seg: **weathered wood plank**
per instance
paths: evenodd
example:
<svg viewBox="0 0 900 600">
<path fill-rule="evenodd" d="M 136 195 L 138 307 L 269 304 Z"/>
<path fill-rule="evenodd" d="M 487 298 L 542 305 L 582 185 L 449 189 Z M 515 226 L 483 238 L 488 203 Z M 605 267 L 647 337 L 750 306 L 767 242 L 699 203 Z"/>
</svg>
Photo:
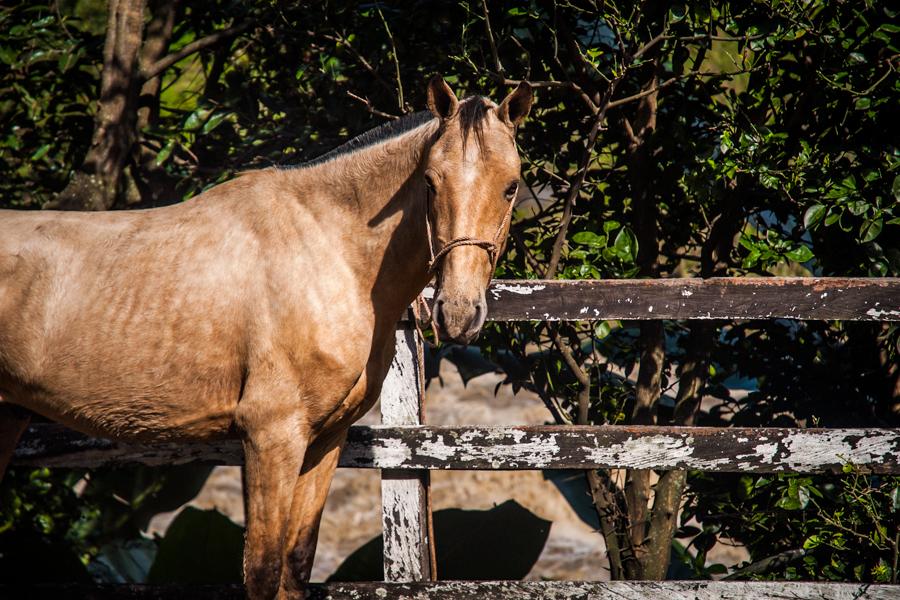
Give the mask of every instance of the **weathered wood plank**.
<svg viewBox="0 0 900 600">
<path fill-rule="evenodd" d="M 398 582 L 428 581 L 432 579 L 429 527 L 429 471 L 423 470 L 383 469 L 382 474 L 382 518 L 384 545 L 384 576 L 387 581 Z M 399 329 L 396 334 L 396 353 L 389 373 L 384 383 L 380 400 L 382 423 L 388 426 L 421 426 L 424 388 L 424 376 L 420 359 L 420 341 L 415 329 Z"/>
<path fill-rule="evenodd" d="M 465 469 L 542 469 L 617 468 L 687 469 L 740 472 L 807 472 L 838 471 L 848 462 L 878 473 L 900 472 L 900 429 L 804 429 L 673 427 L 630 426 L 544 426 L 540 427 L 429 427 L 355 430 L 352 444 L 345 456 L 346 466 L 365 466 L 369 463 L 392 468 Z"/>
<path fill-rule="evenodd" d="M 393 583 L 371 582 L 312 584 L 306 594 L 307 600 L 361 600 L 365 598 L 388 598 L 396 600 L 616 600 L 652 600 L 658 598 L 669 600 L 777 600 L 808 598 L 823 600 L 884 600 L 900 598 L 900 587 L 889 585 L 801 582 L 733 582 L 711 581 L 619 582 L 568 582 L 494 581 L 476 582 L 451 581 L 430 583 Z M 0 597 L 9 599 L 52 600 L 63 598 L 71 600 L 236 600 L 245 598 L 243 587 L 235 585 L 104 585 L 96 586 L 52 584 L 26 586 L 0 585 Z"/>
<path fill-rule="evenodd" d="M 900 278 L 743 278 L 611 280 L 494 280 L 488 290 L 488 319 L 498 321 L 533 320 L 601 320 L 614 319 L 637 320 L 660 319 L 759 319 L 782 318 L 812 320 L 900 321 Z"/>
<path fill-rule="evenodd" d="M 341 461 L 341 467 L 449 470 L 474 469 L 495 470 L 614 468 L 691 469 L 726 472 L 818 472 L 839 471 L 847 462 L 873 473 L 900 473 L 900 429 L 823 429 L 606 426 L 449 427 L 413 426 L 405 427 L 352 427 Z M 239 443 L 225 440 L 216 444 L 168 444 L 160 446 L 134 446 L 87 438 L 55 425 L 37 425 L 29 429 L 18 449 L 13 464 L 50 467 L 103 466 L 132 463 L 157 465 L 196 461 L 218 464 L 242 464 Z"/>
</svg>

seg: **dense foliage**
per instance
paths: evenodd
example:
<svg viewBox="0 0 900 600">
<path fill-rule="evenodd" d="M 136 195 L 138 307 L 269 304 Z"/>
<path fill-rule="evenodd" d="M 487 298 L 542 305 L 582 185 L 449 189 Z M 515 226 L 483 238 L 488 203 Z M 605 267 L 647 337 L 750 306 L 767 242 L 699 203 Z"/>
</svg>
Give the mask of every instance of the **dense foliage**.
<svg viewBox="0 0 900 600">
<path fill-rule="evenodd" d="M 480 93 L 498 99 L 520 78 L 533 82 L 538 94 L 532 116 L 519 133 L 526 187 L 498 277 L 614 278 L 737 275 L 900 276 L 900 155 L 891 119 L 900 101 L 896 12 L 885 2 L 759 0 L 724 3 L 507 2 L 308 4 L 214 2 L 194 4 L 150 1 L 141 65 L 146 73 L 168 53 L 178 57 L 155 77 L 132 80 L 135 102 L 128 147 L 111 190 L 95 207 L 126 208 L 180 201 L 247 168 L 303 161 L 386 119 L 424 108 L 424 81 L 438 71 L 462 94 Z M 885 324 L 778 321 L 731 323 L 522 323 L 490 326 L 480 344 L 489 364 L 448 348 L 436 353 L 456 358 L 468 374 L 499 367 L 509 384 L 539 392 L 557 422 L 809 426 L 896 426 L 900 420 L 900 329 Z M 593 500 L 606 517 L 602 524 L 615 577 L 662 577 L 675 534 L 674 556 L 700 578 L 723 570 L 705 563 L 706 552 L 722 539 L 745 543 L 755 566 L 741 576 L 897 581 L 899 480 L 853 473 L 848 475 L 835 477 L 664 475 L 654 487 L 687 502 L 684 517 L 695 516 L 700 527 L 670 521 L 651 531 L 647 499 L 654 489 L 648 473 L 588 474 Z M 94 168 L 92 134 L 98 119 L 106 17 L 96 0 L 0 7 L 0 157 L 3 206 L 37 209 L 54 204 L 80 172 Z M 67 491 L 32 510 L 11 511 L 49 485 L 46 473 L 16 473 L 4 485 L 3 528 L 39 531 L 45 540 L 73 543 L 83 562 L 97 555 L 99 543 L 86 543 Z M 224 30 L 230 34 L 191 53 L 192 45 Z M 63 490 L 81 476 L 54 475 L 53 485 Z M 174 28 L 154 28 L 172 10 Z"/>
</svg>

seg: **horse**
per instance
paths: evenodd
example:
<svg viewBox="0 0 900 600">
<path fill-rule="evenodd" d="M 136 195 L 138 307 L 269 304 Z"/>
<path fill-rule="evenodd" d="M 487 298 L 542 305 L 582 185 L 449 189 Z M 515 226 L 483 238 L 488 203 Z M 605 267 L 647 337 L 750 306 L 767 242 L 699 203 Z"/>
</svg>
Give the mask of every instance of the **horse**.
<svg viewBox="0 0 900 600">
<path fill-rule="evenodd" d="M 498 104 L 478 95 L 461 100 L 439 75 L 427 85 L 427 111 L 406 116 L 363 134 L 314 161 L 292 167 L 273 167 L 246 172 L 183 203 L 152 209 L 95 213 L 0 211 L 0 478 L 33 411 L 83 433 L 128 441 L 206 441 L 235 436 L 243 443 L 246 526 L 243 569 L 248 598 L 302 598 L 310 574 L 324 501 L 349 427 L 375 403 L 392 360 L 397 322 L 434 276 L 436 289 L 432 318 L 441 339 L 467 343 L 477 336 L 486 318 L 485 292 L 506 238 L 521 173 L 515 131 L 532 107 L 532 89 L 524 82 Z"/>
</svg>

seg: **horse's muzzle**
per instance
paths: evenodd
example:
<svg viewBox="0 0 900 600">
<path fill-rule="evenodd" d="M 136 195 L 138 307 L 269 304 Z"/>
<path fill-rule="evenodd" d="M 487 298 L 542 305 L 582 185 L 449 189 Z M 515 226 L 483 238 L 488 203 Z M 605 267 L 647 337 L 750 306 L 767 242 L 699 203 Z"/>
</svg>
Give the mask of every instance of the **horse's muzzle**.
<svg viewBox="0 0 900 600">
<path fill-rule="evenodd" d="M 483 295 L 475 299 L 461 299 L 449 297 L 441 292 L 436 297 L 433 309 L 433 319 L 437 329 L 438 336 L 441 341 L 469 344 L 478 336 L 484 324 L 486 317 L 486 303 Z"/>
</svg>

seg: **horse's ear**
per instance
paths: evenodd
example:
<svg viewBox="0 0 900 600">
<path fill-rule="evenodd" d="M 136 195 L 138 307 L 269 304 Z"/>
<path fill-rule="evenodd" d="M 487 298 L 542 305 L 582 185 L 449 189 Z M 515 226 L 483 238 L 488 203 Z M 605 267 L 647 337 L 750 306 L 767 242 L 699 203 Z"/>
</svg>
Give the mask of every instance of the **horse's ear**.
<svg viewBox="0 0 900 600">
<path fill-rule="evenodd" d="M 526 81 L 522 81 L 513 92 L 512 92 L 503 100 L 498 108 L 498 114 L 501 120 L 511 126 L 517 126 L 528 114 L 532 105 L 533 99 L 532 86 Z"/>
<path fill-rule="evenodd" d="M 443 120 L 450 119 L 457 113 L 459 102 L 453 91 L 440 75 L 436 75 L 429 81 L 427 92 L 427 103 L 428 107 L 435 116 Z"/>
</svg>

